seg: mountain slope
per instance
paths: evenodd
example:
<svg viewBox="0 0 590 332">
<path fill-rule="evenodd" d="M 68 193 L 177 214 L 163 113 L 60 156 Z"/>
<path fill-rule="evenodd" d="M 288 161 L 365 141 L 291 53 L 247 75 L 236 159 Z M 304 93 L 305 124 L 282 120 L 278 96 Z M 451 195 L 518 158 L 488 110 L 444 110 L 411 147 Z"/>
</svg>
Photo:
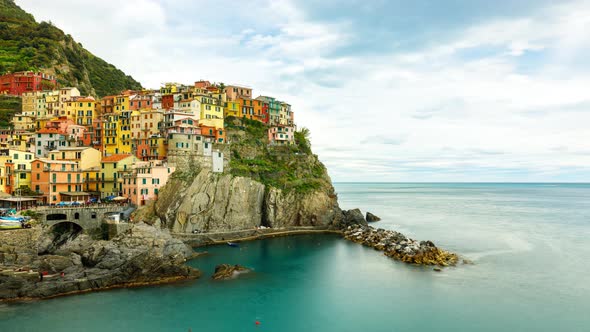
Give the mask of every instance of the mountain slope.
<svg viewBox="0 0 590 332">
<path fill-rule="evenodd" d="M 11 0 L 0 0 L 0 73 L 11 71 L 38 70 L 57 76 L 60 86 L 77 86 L 83 95 L 103 96 L 116 93 L 126 89 L 141 89 L 141 84 L 112 65 L 95 56 L 85 49 L 70 36 L 48 22 L 37 23 L 32 15 L 24 11 Z"/>
</svg>

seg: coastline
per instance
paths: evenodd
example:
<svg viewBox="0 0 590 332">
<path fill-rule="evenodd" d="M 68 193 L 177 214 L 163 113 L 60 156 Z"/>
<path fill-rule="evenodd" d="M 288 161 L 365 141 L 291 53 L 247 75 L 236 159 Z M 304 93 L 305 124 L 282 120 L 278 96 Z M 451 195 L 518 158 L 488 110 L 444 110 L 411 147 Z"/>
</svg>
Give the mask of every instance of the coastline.
<svg viewBox="0 0 590 332">
<path fill-rule="evenodd" d="M 140 281 L 128 282 L 120 284 L 111 285 L 106 287 L 94 288 L 90 288 L 81 290 L 59 293 L 52 295 L 40 297 L 28 297 L 8 298 L 0 299 L 0 303 L 14 303 L 32 301 L 37 301 L 48 300 L 67 296 L 80 295 L 88 293 L 101 292 L 118 289 L 131 288 L 136 288 L 156 286 L 173 284 L 192 281 L 200 278 L 200 276 L 173 276 L 169 277 L 163 277 L 153 281 Z"/>
<path fill-rule="evenodd" d="M 298 227 L 296 228 L 266 229 L 255 229 L 226 232 L 194 234 L 180 233 L 171 233 L 172 236 L 182 241 L 193 248 L 197 248 L 212 245 L 228 244 L 226 242 L 243 242 L 260 240 L 268 238 L 297 235 L 316 234 L 335 234 L 343 236 L 344 234 L 341 230 L 325 228 L 326 227 Z"/>
</svg>

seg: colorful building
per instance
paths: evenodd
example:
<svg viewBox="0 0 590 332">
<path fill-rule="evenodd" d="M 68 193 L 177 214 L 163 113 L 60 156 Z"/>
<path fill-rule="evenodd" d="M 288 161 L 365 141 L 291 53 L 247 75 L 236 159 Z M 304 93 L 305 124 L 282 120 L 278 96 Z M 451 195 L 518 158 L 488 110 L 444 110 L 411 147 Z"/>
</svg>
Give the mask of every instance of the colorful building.
<svg viewBox="0 0 590 332">
<path fill-rule="evenodd" d="M 118 196 L 122 193 L 122 181 L 120 181 L 119 172 L 124 172 L 131 169 L 131 166 L 139 161 L 134 155 L 128 154 L 117 154 L 102 158 L 100 171 L 101 175 L 101 188 L 100 186 L 101 197 Z"/>
<path fill-rule="evenodd" d="M 46 158 L 49 152 L 55 150 L 59 148 L 66 147 L 66 138 L 63 132 L 61 132 L 57 129 L 53 128 L 44 128 L 35 132 L 35 148 L 34 146 L 35 157 L 40 158 Z"/>
<path fill-rule="evenodd" d="M 25 72 L 18 72 L 5 74 L 0 77 L 0 94 L 19 95 L 28 92 L 32 92 L 44 90 L 52 90 L 57 86 L 57 82 L 54 76 L 49 75 L 39 72 L 23 71 Z"/>
<path fill-rule="evenodd" d="M 248 87 L 241 86 L 235 85 L 229 85 L 224 88 L 224 93 L 226 94 L 228 102 L 229 101 L 235 101 L 238 99 L 251 99 L 252 97 L 252 89 Z"/>
<path fill-rule="evenodd" d="M 55 150 L 48 153 L 48 159 L 52 160 L 71 161 L 75 162 L 78 164 L 80 171 L 82 171 L 100 166 L 101 160 L 101 155 L 100 151 L 90 147 L 66 147 L 62 148 L 59 148 Z"/>
<path fill-rule="evenodd" d="M 31 164 L 31 172 L 32 178 L 31 183 L 32 189 L 40 195 L 45 203 L 56 204 L 62 201 L 86 201 L 90 195 L 82 191 L 83 185 L 83 173 L 80 169 L 78 163 L 73 161 L 59 160 L 52 160 L 44 158 L 35 159 Z"/>
<path fill-rule="evenodd" d="M 130 172 L 122 172 L 122 192 L 123 196 L 128 197 L 132 203 L 139 206 L 144 205 L 149 201 L 157 199 L 160 190 L 167 182 L 171 174 L 175 171 L 175 167 L 167 165 L 167 163 L 160 161 L 151 161 L 147 162 L 138 162 L 134 164 Z"/>
<path fill-rule="evenodd" d="M 29 115 L 20 114 L 16 114 L 11 121 L 15 130 L 18 131 L 31 131 L 35 130 L 35 120 L 33 116 Z"/>
<path fill-rule="evenodd" d="M 270 144 L 275 145 L 290 145 L 294 143 L 294 138 L 295 128 L 286 126 L 274 126 L 268 129 L 268 137 Z"/>
</svg>

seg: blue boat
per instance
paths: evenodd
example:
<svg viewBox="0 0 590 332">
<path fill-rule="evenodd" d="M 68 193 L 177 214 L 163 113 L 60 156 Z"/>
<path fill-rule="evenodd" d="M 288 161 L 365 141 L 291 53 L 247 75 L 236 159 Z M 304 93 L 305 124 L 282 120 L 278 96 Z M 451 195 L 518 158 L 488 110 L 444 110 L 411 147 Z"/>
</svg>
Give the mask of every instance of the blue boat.
<svg viewBox="0 0 590 332">
<path fill-rule="evenodd" d="M 228 245 L 232 247 L 238 247 L 240 246 L 236 243 L 232 242 L 227 242 Z"/>
<path fill-rule="evenodd" d="M 23 217 L 18 217 L 2 216 L 1 218 L 0 216 L 0 221 L 11 221 L 18 222 L 25 221 L 25 218 Z"/>
</svg>

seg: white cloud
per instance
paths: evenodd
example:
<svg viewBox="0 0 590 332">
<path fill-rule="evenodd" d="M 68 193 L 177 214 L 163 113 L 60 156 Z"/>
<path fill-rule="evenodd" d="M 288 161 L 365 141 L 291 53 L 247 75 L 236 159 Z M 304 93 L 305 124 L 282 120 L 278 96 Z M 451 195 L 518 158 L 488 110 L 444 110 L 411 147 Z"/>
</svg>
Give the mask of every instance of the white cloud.
<svg viewBox="0 0 590 332">
<path fill-rule="evenodd" d="M 201 78 L 253 86 L 256 93 L 274 95 L 293 104 L 298 124 L 311 129 L 314 149 L 326 163 L 334 180 L 424 181 L 545 181 L 568 178 L 568 172 L 590 175 L 590 157 L 583 151 L 590 151 L 590 131 L 585 124 L 590 121 L 590 98 L 586 92 L 590 82 L 589 71 L 577 62 L 590 48 L 590 41 L 586 35 L 590 27 L 590 6 L 586 1 L 554 6 L 536 12 L 535 16 L 501 19 L 467 27 L 463 33 L 450 41 L 432 41 L 427 48 L 411 52 L 389 51 L 366 55 L 337 55 L 340 48 L 349 46 L 356 33 L 346 19 L 335 23 L 309 21 L 292 1 L 259 1 L 254 4 L 234 4 L 235 8 L 224 13 L 203 4 L 185 4 L 183 18 L 174 3 L 151 0 L 115 1 L 64 1 L 23 0 L 18 3 L 41 19 L 51 20 L 99 56 L 116 65 L 148 86 L 154 87 L 165 81 L 192 82 Z"/>
</svg>

